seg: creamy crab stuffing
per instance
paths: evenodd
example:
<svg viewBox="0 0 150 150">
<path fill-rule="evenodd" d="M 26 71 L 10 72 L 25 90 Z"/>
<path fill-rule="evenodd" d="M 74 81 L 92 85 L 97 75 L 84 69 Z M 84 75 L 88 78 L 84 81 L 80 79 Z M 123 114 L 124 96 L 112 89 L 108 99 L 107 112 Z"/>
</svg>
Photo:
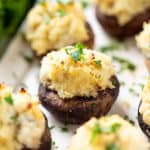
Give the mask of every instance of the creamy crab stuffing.
<svg viewBox="0 0 150 150">
<path fill-rule="evenodd" d="M 114 88 L 114 84 L 112 80 L 111 81 L 111 77 L 115 75 L 115 70 L 110 58 L 104 54 L 101 53 L 96 51 L 91 50 L 84 48 L 82 44 L 77 44 L 74 46 L 70 46 L 63 48 L 62 49 L 58 51 L 54 51 L 45 56 L 42 62 L 40 73 L 40 81 L 42 85 L 51 90 L 52 90 L 56 91 L 61 98 L 71 98 L 75 96 L 83 96 L 88 97 L 92 96 L 95 97 L 98 95 L 98 91 L 103 90 L 107 88 Z"/>
<path fill-rule="evenodd" d="M 117 115 L 111 115 L 113 116 L 109 116 L 103 117 L 99 119 L 93 118 L 89 121 L 80 127 L 78 128 L 76 133 L 73 137 L 69 146 L 68 150 L 84 150 L 82 149 L 91 150 L 149 150 L 150 145 L 148 141 L 138 128 L 135 127 L 131 124 Z"/>
<path fill-rule="evenodd" d="M 17 92 L 14 95 L 12 87 L 7 86 L 3 84 L 0 84 L 0 149 L 3 150 L 21 150 L 26 147 L 26 148 L 33 149 L 38 149 L 41 143 L 41 139 L 43 134 L 45 130 L 45 119 L 38 106 L 39 106 L 39 102 L 37 98 L 35 97 L 31 97 L 31 96 L 26 90 L 22 89 Z"/>
<path fill-rule="evenodd" d="M 88 40 L 89 38 L 87 29 L 86 24 L 86 20 L 82 9 L 80 5 L 80 4 L 70 0 L 68 3 L 62 4 L 64 3 L 54 2 L 46 2 L 43 4 L 38 3 L 30 12 L 27 18 L 26 25 L 26 38 L 37 55 L 43 55 L 47 53 L 48 51 L 52 50 L 56 50 L 68 45 L 74 44 L 78 42 L 82 42 Z"/>
<path fill-rule="evenodd" d="M 110 16 L 114 16 L 116 17 L 119 24 L 119 25 L 123 26 L 124 25 L 134 18 L 137 15 L 144 12 L 149 9 L 150 9 L 150 4 L 149 0 L 95 0 L 101 12 L 106 15 Z"/>
<path fill-rule="evenodd" d="M 150 58 L 150 22 L 146 23 L 144 23 L 143 27 L 143 31 L 136 36 L 136 41 L 137 45 L 145 56 L 148 58 Z"/>
</svg>

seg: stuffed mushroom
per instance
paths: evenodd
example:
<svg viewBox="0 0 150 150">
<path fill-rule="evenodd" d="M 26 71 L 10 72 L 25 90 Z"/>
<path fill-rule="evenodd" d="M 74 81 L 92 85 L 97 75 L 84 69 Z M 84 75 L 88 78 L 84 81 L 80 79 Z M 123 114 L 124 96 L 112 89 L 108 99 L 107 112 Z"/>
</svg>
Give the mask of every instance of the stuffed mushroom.
<svg viewBox="0 0 150 150">
<path fill-rule="evenodd" d="M 135 127 L 131 124 L 119 116 L 117 115 L 111 115 L 113 116 L 109 116 L 103 117 L 99 119 L 93 118 L 89 121 L 77 129 L 77 132 L 73 137 L 69 146 L 68 150 L 85 150 L 83 149 L 90 150 L 149 150 L 150 146 L 150 145 L 146 137 L 141 133 L 139 129 Z"/>
<path fill-rule="evenodd" d="M 20 89 L 17 93 L 13 93 L 13 89 L 10 87 L 3 84 L 0 84 L 0 149 L 3 150 L 50 150 L 51 146 L 51 139 L 50 134 L 48 128 L 48 123 L 45 117 L 39 108 L 39 102 L 37 98 L 33 97 L 24 89 Z"/>
<path fill-rule="evenodd" d="M 144 133 L 146 134 L 149 139 L 150 139 L 150 77 L 149 77 L 145 86 L 142 93 L 141 98 L 142 100 L 140 104 L 139 103 L 138 118 L 139 124 Z"/>
<path fill-rule="evenodd" d="M 149 0 L 96 0 L 96 16 L 98 20 L 103 27 L 107 32 L 113 36 L 120 38 L 124 38 L 130 36 L 132 36 L 139 32 L 142 28 L 143 22 L 149 21 L 150 19 L 150 4 Z"/>
<path fill-rule="evenodd" d="M 26 25 L 26 38 L 32 49 L 36 55 L 40 57 L 45 55 L 50 51 L 54 50 L 58 50 L 63 47 L 68 45 L 72 45 L 77 43 L 79 42 L 84 43 L 87 47 L 92 48 L 94 43 L 94 35 L 92 30 L 88 22 L 87 22 L 82 9 L 79 3 L 69 0 L 65 2 L 60 0 L 61 1 L 55 2 L 57 1 L 49 1 L 51 2 L 46 1 L 42 3 L 38 3 L 30 12 L 27 18 Z"/>
<path fill-rule="evenodd" d="M 118 95 L 119 91 L 119 83 L 117 78 L 115 75 L 115 70 L 109 57 L 104 54 L 84 48 L 81 44 L 77 44 L 74 46 L 69 46 L 61 49 L 61 50 L 49 53 L 48 55 L 43 58 L 40 73 L 40 77 L 39 98 L 44 106 L 51 112 L 61 121 L 65 123 L 69 123 L 78 124 L 85 122 L 93 116 L 98 117 L 107 113 L 115 101 Z"/>
<path fill-rule="evenodd" d="M 136 41 L 137 45 L 145 57 L 145 61 L 147 68 L 149 71 L 150 73 L 150 22 L 146 23 L 144 23 L 143 28 L 144 28 L 143 31 L 136 36 Z"/>
</svg>

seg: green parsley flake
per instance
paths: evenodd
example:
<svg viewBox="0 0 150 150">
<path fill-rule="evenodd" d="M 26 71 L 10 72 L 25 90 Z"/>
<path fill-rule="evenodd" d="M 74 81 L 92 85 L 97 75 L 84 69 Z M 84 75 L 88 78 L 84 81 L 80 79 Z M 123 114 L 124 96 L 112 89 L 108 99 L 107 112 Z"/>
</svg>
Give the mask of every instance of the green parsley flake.
<svg viewBox="0 0 150 150">
<path fill-rule="evenodd" d="M 46 24 L 48 24 L 50 20 L 50 19 L 49 15 L 45 15 L 43 19 Z"/>
<path fill-rule="evenodd" d="M 58 149 L 58 146 L 57 146 L 55 141 L 52 141 L 52 149 L 54 150 Z"/>
<path fill-rule="evenodd" d="M 126 69 L 131 71 L 135 71 L 136 67 L 135 64 L 134 64 L 131 62 L 123 58 L 115 56 L 113 56 L 113 60 L 118 62 L 122 65 L 121 68 L 122 70 Z"/>
<path fill-rule="evenodd" d="M 33 62 L 33 55 L 32 54 L 22 53 L 21 51 L 21 55 L 26 62 L 30 64 L 31 63 Z"/>
<path fill-rule="evenodd" d="M 117 85 L 117 80 L 115 79 L 112 80 L 112 85 L 115 86 Z"/>
<path fill-rule="evenodd" d="M 129 87 L 129 92 L 135 96 L 139 96 L 139 95 L 138 91 L 137 93 L 135 89 L 131 87 L 130 89 Z"/>
<path fill-rule="evenodd" d="M 133 125 L 135 125 L 135 122 L 128 117 L 128 115 L 125 115 L 124 118 L 126 120 L 132 124 Z"/>
<path fill-rule="evenodd" d="M 45 4 L 46 0 L 38 0 L 38 3 L 42 4 L 41 5 Z"/>
<path fill-rule="evenodd" d="M 112 124 L 111 128 L 112 132 L 115 132 L 113 133 L 117 132 L 117 131 L 121 126 L 121 124 L 119 123 L 114 123 L 115 124 Z"/>
<path fill-rule="evenodd" d="M 77 43 L 75 46 L 75 48 L 81 51 L 85 48 L 85 47 L 86 46 L 81 43 Z"/>
<path fill-rule="evenodd" d="M 62 17 L 65 16 L 65 11 L 62 9 L 58 9 L 56 13 L 56 14 L 58 17 Z"/>
<path fill-rule="evenodd" d="M 81 0 L 81 4 L 83 8 L 84 9 L 88 7 L 89 5 L 89 1 L 87 0 Z"/>
<path fill-rule="evenodd" d="M 108 145 L 107 149 L 105 150 L 119 150 L 118 146 L 117 145 L 113 143 L 113 144 Z"/>
<path fill-rule="evenodd" d="M 118 41 L 113 41 L 115 42 L 112 42 L 109 44 L 100 48 L 100 51 L 106 53 L 111 51 L 120 50 L 118 49 L 122 46 L 121 45 Z"/>
<path fill-rule="evenodd" d="M 17 121 L 18 117 L 19 116 L 15 115 L 11 117 L 11 121 L 12 119 L 15 123 Z"/>
<path fill-rule="evenodd" d="M 108 134 L 118 132 L 116 131 L 120 129 L 119 128 L 121 127 L 121 124 L 119 123 L 113 123 L 112 125 L 108 126 L 102 126 L 97 122 L 96 122 L 92 131 L 92 134 L 90 142 L 92 143 L 98 134 L 103 134 L 101 133 Z"/>
<path fill-rule="evenodd" d="M 56 0 L 57 2 L 63 4 L 67 4 L 71 3 L 71 0 Z"/>
<path fill-rule="evenodd" d="M 69 47 L 65 48 L 66 55 L 67 53 L 69 55 L 72 49 L 71 47 Z"/>
<path fill-rule="evenodd" d="M 49 127 L 48 126 L 49 130 L 51 130 L 55 128 L 55 125 L 53 125 Z"/>
<path fill-rule="evenodd" d="M 80 61 L 82 57 L 82 53 L 83 55 L 82 51 L 78 50 L 76 51 L 74 51 L 71 55 L 74 61 Z"/>
<path fill-rule="evenodd" d="M 12 95 L 9 95 L 4 98 L 7 103 L 11 105 L 13 105 L 13 100 Z"/>
<path fill-rule="evenodd" d="M 79 61 L 84 60 L 84 55 L 83 51 L 84 45 L 83 45 L 80 43 L 76 44 L 73 49 L 72 47 L 71 49 L 71 47 L 65 49 L 66 53 L 66 54 L 70 55 L 75 62 Z"/>
<path fill-rule="evenodd" d="M 102 67 L 101 60 L 96 60 L 94 61 L 97 66 Z"/>
<path fill-rule="evenodd" d="M 91 135 L 90 143 L 94 143 L 93 142 L 97 135 L 101 133 L 101 129 L 99 124 L 100 123 L 96 122 L 92 131 L 92 137 Z"/>
<path fill-rule="evenodd" d="M 67 127 L 63 127 L 59 129 L 61 129 L 61 132 L 68 132 L 68 128 Z"/>
<path fill-rule="evenodd" d="M 124 81 L 120 81 L 120 85 L 123 86 L 125 86 L 126 83 Z"/>
</svg>

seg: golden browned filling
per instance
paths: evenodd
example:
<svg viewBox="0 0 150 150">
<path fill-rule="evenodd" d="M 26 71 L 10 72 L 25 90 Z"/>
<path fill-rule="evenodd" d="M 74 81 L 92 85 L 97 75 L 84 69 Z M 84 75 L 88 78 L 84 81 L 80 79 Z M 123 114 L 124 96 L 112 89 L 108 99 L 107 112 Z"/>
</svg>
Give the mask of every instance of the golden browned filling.
<svg viewBox="0 0 150 150">
<path fill-rule="evenodd" d="M 96 0 L 97 3 L 101 12 L 109 16 L 116 16 L 118 21 L 118 22 L 121 26 L 126 24 L 127 23 L 131 20 L 132 20 L 132 18 L 139 14 L 143 12 L 147 9 L 150 8 L 150 1 L 148 0 Z"/>
<path fill-rule="evenodd" d="M 143 117 L 143 121 L 148 125 L 150 126 L 150 77 L 149 77 L 145 86 L 142 93 L 141 97 L 142 101 L 141 106 L 139 110 Z"/>
<path fill-rule="evenodd" d="M 21 150 L 25 147 L 31 149 L 38 149 L 41 143 L 41 139 L 45 129 L 45 121 L 44 117 L 39 108 L 39 102 L 36 97 L 32 97 L 23 89 L 19 90 L 15 95 L 12 91 L 14 90 L 12 88 L 3 84 L 0 84 L 0 150 Z"/>
<path fill-rule="evenodd" d="M 46 87 L 53 90 L 57 91 L 58 95 L 62 98 L 71 98 L 75 96 L 84 96 L 89 97 L 91 96 L 96 97 L 98 93 L 98 90 L 103 90 L 107 88 L 112 88 L 114 87 L 112 82 L 110 79 L 115 73 L 114 67 L 111 62 L 111 59 L 107 56 L 106 55 L 99 52 L 90 50 L 85 48 L 80 44 L 76 44 L 76 46 L 69 46 L 61 49 L 61 50 L 49 53 L 48 55 L 43 58 L 40 74 L 40 82 Z"/>
<path fill-rule="evenodd" d="M 142 52 L 146 57 L 150 58 L 150 22 L 148 23 L 144 23 L 143 28 L 144 28 L 142 32 L 137 36 L 136 37 L 137 46 L 139 47 Z"/>
<path fill-rule="evenodd" d="M 54 2 L 47 2 L 43 4 L 38 3 L 30 12 L 27 18 L 26 25 L 26 37 L 29 42 L 30 43 L 32 48 L 36 53 L 38 55 L 42 55 L 46 53 L 50 50 L 58 49 L 63 47 L 69 45 L 79 42 L 85 41 L 88 40 L 88 32 L 86 26 L 86 20 L 80 5 L 77 3 L 70 0 L 67 4 L 60 3 Z"/>
<path fill-rule="evenodd" d="M 146 138 L 141 132 L 138 128 L 135 127 L 131 124 L 117 115 L 113 115 L 111 116 L 103 117 L 99 119 L 93 118 L 78 129 L 77 132 L 73 137 L 69 146 L 68 150 L 84 150 L 82 149 L 91 150 L 149 150 L 149 143 Z"/>
</svg>

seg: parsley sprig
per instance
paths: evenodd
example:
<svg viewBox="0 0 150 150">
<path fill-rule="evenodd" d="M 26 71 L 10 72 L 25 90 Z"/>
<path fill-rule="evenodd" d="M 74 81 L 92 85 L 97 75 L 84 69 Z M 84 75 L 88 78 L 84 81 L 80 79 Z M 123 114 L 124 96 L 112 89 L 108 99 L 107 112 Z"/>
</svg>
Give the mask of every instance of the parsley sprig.
<svg viewBox="0 0 150 150">
<path fill-rule="evenodd" d="M 13 105 L 13 100 L 12 95 L 9 95 L 4 98 L 4 99 L 8 104 Z"/>
<path fill-rule="evenodd" d="M 66 54 L 70 55 L 75 62 L 79 61 L 84 60 L 84 55 L 83 51 L 84 45 L 80 43 L 78 43 L 72 48 L 73 47 L 68 47 L 65 49 L 66 53 Z"/>
</svg>

